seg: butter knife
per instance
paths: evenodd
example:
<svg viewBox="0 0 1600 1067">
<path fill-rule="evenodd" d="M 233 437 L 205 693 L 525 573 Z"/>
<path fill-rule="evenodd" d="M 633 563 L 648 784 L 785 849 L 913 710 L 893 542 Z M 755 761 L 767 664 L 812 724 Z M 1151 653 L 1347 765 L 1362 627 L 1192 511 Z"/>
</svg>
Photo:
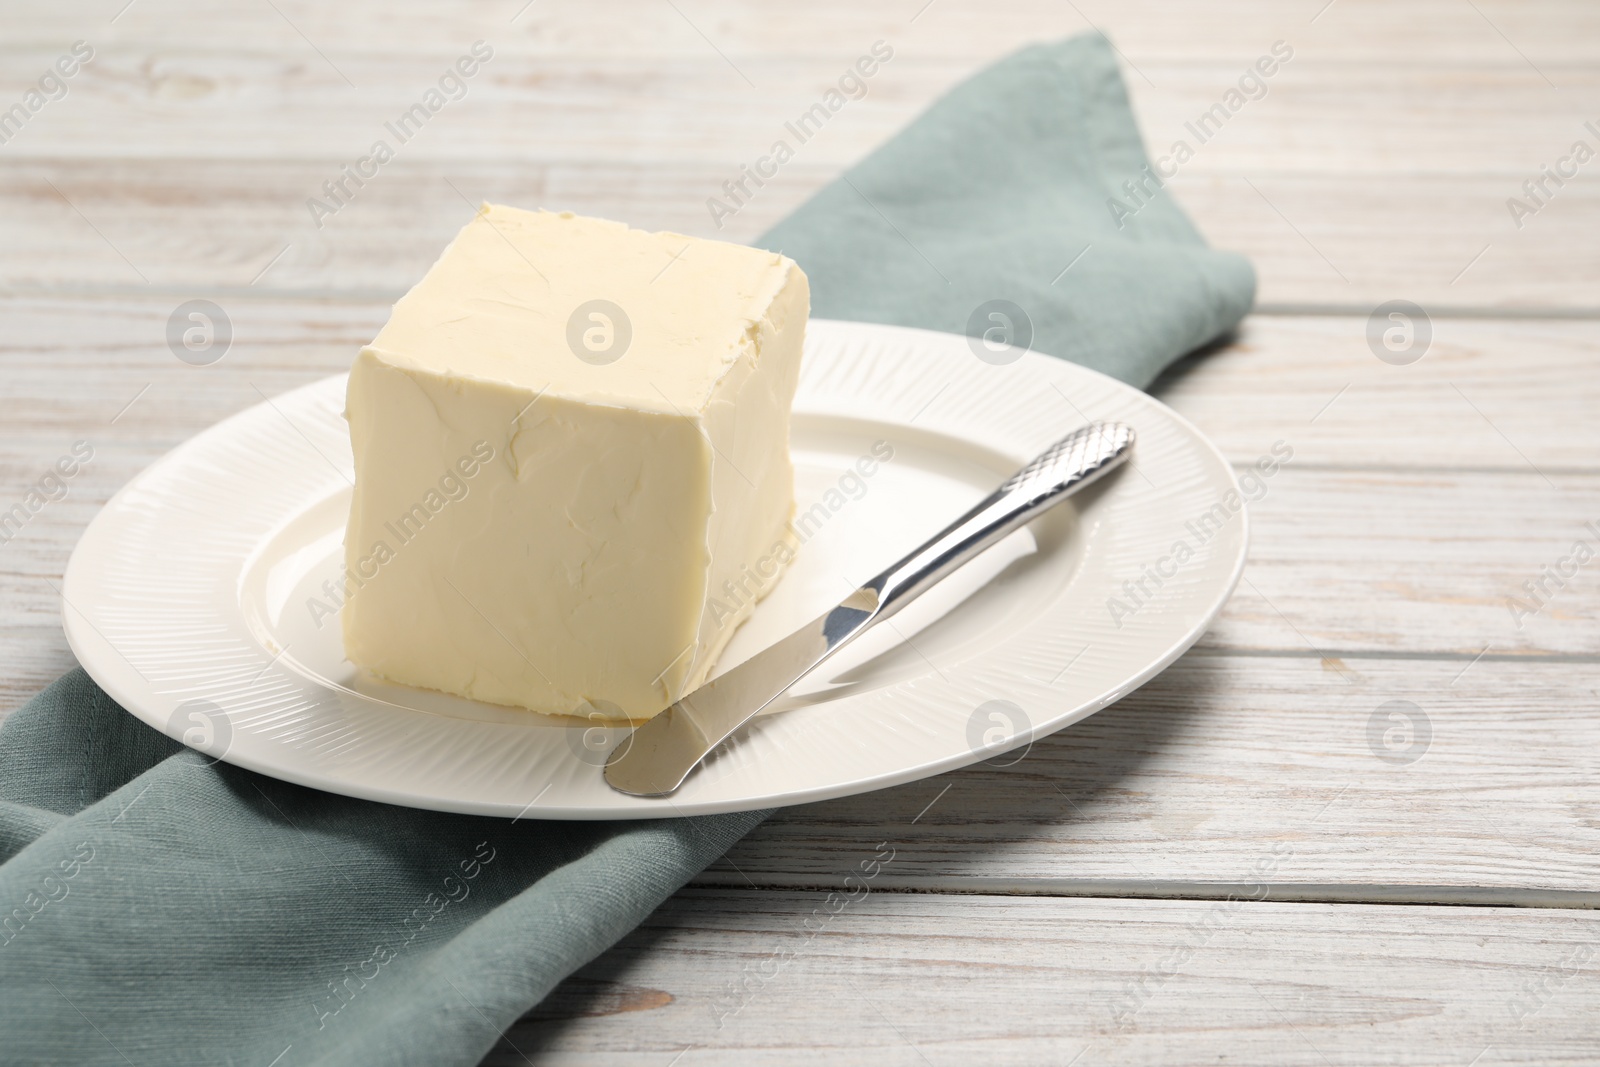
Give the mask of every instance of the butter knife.
<svg viewBox="0 0 1600 1067">
<path fill-rule="evenodd" d="M 1114 423 L 1094 423 L 1060 440 L 1005 481 L 998 489 L 938 534 L 850 594 L 831 611 L 682 698 L 634 730 L 611 752 L 603 773 L 607 782 L 620 792 L 643 797 L 666 797 L 676 791 L 700 762 L 735 731 L 839 649 L 878 622 L 886 620 L 954 570 L 1075 491 L 1098 479 L 1127 460 L 1136 435 L 1130 427 Z"/>
</svg>

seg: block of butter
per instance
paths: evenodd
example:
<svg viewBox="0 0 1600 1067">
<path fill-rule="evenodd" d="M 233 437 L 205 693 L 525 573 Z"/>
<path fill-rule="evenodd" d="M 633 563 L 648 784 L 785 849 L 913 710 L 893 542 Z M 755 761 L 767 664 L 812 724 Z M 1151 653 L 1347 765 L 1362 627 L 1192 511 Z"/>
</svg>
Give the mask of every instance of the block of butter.
<svg viewBox="0 0 1600 1067">
<path fill-rule="evenodd" d="M 792 556 L 793 475 L 787 440 L 810 297 L 805 273 L 783 255 L 728 243 L 637 230 L 609 221 L 485 204 L 408 295 L 352 366 L 346 406 L 355 460 L 355 486 L 345 543 L 347 596 L 340 612 L 348 660 L 395 682 L 551 713 L 652 715 L 706 679 L 730 637 Z"/>
</svg>

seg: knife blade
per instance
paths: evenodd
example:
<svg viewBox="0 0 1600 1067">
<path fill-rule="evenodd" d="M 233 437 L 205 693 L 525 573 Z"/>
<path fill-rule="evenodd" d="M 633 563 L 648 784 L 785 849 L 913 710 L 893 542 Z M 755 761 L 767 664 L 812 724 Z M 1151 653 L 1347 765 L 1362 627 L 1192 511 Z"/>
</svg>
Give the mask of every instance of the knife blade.
<svg viewBox="0 0 1600 1067">
<path fill-rule="evenodd" d="M 893 615 L 957 568 L 1052 506 L 1121 465 L 1128 457 L 1136 436 L 1131 428 L 1118 423 L 1094 423 L 1060 440 L 1006 480 L 1000 487 L 939 533 L 851 593 L 833 609 L 677 701 L 633 731 L 610 754 L 604 770 L 605 781 L 620 792 L 642 797 L 666 797 L 675 792 L 705 757 L 755 715 L 860 633 Z"/>
</svg>

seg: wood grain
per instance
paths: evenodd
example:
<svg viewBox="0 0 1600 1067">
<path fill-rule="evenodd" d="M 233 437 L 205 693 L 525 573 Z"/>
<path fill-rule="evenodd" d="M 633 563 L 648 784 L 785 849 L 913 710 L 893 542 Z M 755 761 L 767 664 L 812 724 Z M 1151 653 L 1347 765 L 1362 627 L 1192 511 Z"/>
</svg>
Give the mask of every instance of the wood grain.
<svg viewBox="0 0 1600 1067">
<path fill-rule="evenodd" d="M 18 10 L 9 21 L 8 44 L 49 50 L 61 39 L 93 32 L 115 44 L 255 47 L 311 66 L 317 58 L 307 37 L 334 58 L 378 51 L 436 52 L 450 48 L 449 42 L 498 30 L 536 55 L 615 55 L 643 61 L 681 54 L 716 61 L 713 45 L 731 56 L 834 55 L 843 39 L 903 34 L 928 55 L 975 63 L 1033 40 L 1099 27 L 1114 35 L 1131 60 L 1253 60 L 1257 41 L 1293 30 L 1319 43 L 1331 60 L 1427 63 L 1492 63 L 1527 58 L 1541 67 L 1600 59 L 1600 17 L 1586 0 L 1544 0 L 1537 4 L 1477 0 L 1477 11 L 1450 0 L 1415 0 L 1402 6 L 1380 0 L 1341 0 L 1336 4 L 1241 0 L 1199 6 L 1175 0 L 1078 3 L 1068 6 L 1029 0 L 1001 6 L 906 0 L 868 4 L 823 0 L 795 8 L 706 0 L 681 3 L 681 14 L 650 0 L 614 0 L 601 15 L 579 0 L 549 0 L 527 8 L 512 0 L 449 10 L 398 4 L 377 13 L 364 5 L 321 5 L 312 0 L 279 0 L 272 7 L 240 8 L 223 0 L 141 0 L 141 15 L 115 18 L 118 9 L 84 0 Z"/>
<path fill-rule="evenodd" d="M 813 893 L 685 891 L 511 1030 L 486 1064 L 562 1063 L 639 1064 L 779 1064 L 820 1057 L 825 1062 L 887 1064 L 1225 1063 L 1315 1067 L 1381 1062 L 1460 1067 L 1468 1063 L 1580 1064 L 1594 1061 L 1600 1017 L 1594 998 L 1597 919 L 1585 913 L 1455 907 L 1172 901 L 934 896 L 875 891 L 858 878 L 846 889 L 841 868 L 833 885 Z"/>
<path fill-rule="evenodd" d="M 1279 438 L 1291 444 L 1299 467 L 1427 471 L 1477 469 L 1551 477 L 1600 471 L 1600 428 L 1589 414 L 1600 402 L 1600 374 L 1593 369 L 1600 354 L 1600 326 L 1592 322 L 1551 319 L 1491 319 L 1432 314 L 1425 325 L 1430 341 L 1413 331 L 1409 366 L 1386 363 L 1375 354 L 1375 348 L 1393 357 L 1381 336 L 1395 325 L 1384 316 L 1251 316 L 1232 344 L 1181 364 L 1155 387 L 1160 397 L 1202 428 L 1236 462 L 1249 462 Z"/>
<path fill-rule="evenodd" d="M 1439 313 L 1427 321 L 1431 338 L 1409 366 L 1390 366 L 1373 353 L 1368 316 L 1255 315 L 1248 319 L 1233 342 L 1180 365 L 1157 385 L 1158 395 L 1200 426 L 1236 464 L 1250 464 L 1281 439 L 1295 450 L 1291 468 L 1522 473 L 1544 483 L 1600 472 L 1600 428 L 1590 414 L 1600 402 L 1600 324 L 1585 320 L 1480 318 Z M 0 294 L 7 329 L 0 350 L 0 439 L 41 434 L 39 461 L 49 452 L 48 437 L 100 432 L 116 417 L 115 431 L 167 447 L 248 404 L 324 375 L 342 372 L 387 317 L 389 299 L 376 294 L 309 296 L 256 290 L 245 284 L 230 289 L 186 288 L 147 292 L 141 287 L 109 295 L 22 293 Z M 233 328 L 232 347 L 220 361 L 202 368 L 182 364 L 166 346 L 167 321 L 180 302 L 207 293 L 221 304 Z M 121 410 L 146 384 L 151 389 L 135 406 Z"/>
<path fill-rule="evenodd" d="M 892 838 L 900 852 L 882 884 L 899 889 L 1029 894 L 1222 896 L 1245 882 L 1260 855 L 1274 854 L 1274 898 L 1502 903 L 1576 907 L 1600 907 L 1600 784 L 1593 778 L 1600 731 L 1594 698 L 1600 677 L 1598 662 L 1354 658 L 1249 657 L 1195 652 L 1116 706 L 1022 749 L 950 775 L 866 795 L 782 810 L 699 878 L 701 885 L 823 887 L 879 841 Z M 1036 721 L 1058 709 L 1033 706 L 1023 710 Z"/>
<path fill-rule="evenodd" d="M 721 162 L 485 161 L 469 156 L 433 162 L 396 158 L 338 214 L 314 226 L 305 202 L 338 174 L 339 160 L 82 160 L 60 157 L 0 160 L 0 212 L 8 221 L 8 242 L 0 254 L 0 286 L 14 290 L 120 291 L 152 286 L 164 291 L 222 291 L 250 287 L 350 296 L 398 296 L 422 273 L 482 199 L 623 218 L 640 227 L 752 241 L 834 177 L 842 167 L 797 159 L 719 230 L 705 204 L 752 154 L 732 152 Z M 1571 184 L 1518 230 L 1505 206 L 1524 178 L 1514 174 L 1325 174 L 1266 169 L 1208 171 L 1197 168 L 1180 173 L 1168 186 L 1213 245 L 1247 254 L 1258 266 L 1259 300 L 1266 308 L 1328 308 L 1364 316 L 1384 300 L 1409 299 L 1439 314 L 1471 308 L 1595 315 L 1600 284 L 1600 252 L 1572 234 L 1592 231 L 1600 214 L 1600 184 Z M 1063 249 L 1064 263 L 1082 249 Z"/>
<path fill-rule="evenodd" d="M 1180 138 L 1197 150 L 1169 186 L 1215 244 L 1246 253 L 1259 265 L 1263 303 L 1363 310 L 1398 296 L 1434 306 L 1597 310 L 1600 252 L 1569 235 L 1592 228 L 1600 206 L 1593 182 L 1566 182 L 1533 217 L 1514 220 L 1506 203 L 1581 138 L 1600 144 L 1583 122 L 1600 119 L 1600 84 L 1584 30 L 1594 13 L 1571 3 L 1522 9 L 1493 4 L 1237 6 L 1229 14 L 1165 3 L 1087 9 L 1034 2 L 991 11 L 940 2 L 924 10 L 832 4 L 792 14 L 721 5 L 625 4 L 626 15 L 603 18 L 576 4 L 540 4 L 512 22 L 498 6 L 452 16 L 334 11 L 303 4 L 190 14 L 145 0 L 138 13 L 103 27 L 103 13 L 80 3 L 29 15 L 0 50 L 0 91 L 19 96 L 74 35 L 97 40 L 98 56 L 0 154 L 0 211 L 17 229 L 0 256 L 0 286 L 243 286 L 273 262 L 260 284 L 275 287 L 398 292 L 414 280 L 480 197 L 602 214 L 654 228 L 751 240 L 973 70 L 1024 43 L 1102 26 L 1115 35 L 1147 143 L 1158 157 Z M 896 58 L 743 210 L 719 231 L 705 205 L 742 163 L 759 156 L 865 47 L 893 40 Z M 315 227 L 305 202 L 369 147 L 477 36 L 494 42 L 497 57 L 334 218 Z M 1236 83 L 1241 69 L 1282 39 L 1295 55 L 1204 144 L 1186 126 Z"/>
<path fill-rule="evenodd" d="M 753 88 L 700 40 L 649 56 L 535 47 L 489 32 L 494 54 L 415 137 L 401 143 L 385 128 L 432 86 L 475 38 L 461 31 L 407 52 L 370 47 L 336 60 L 355 88 L 311 52 L 309 61 L 287 48 L 264 50 L 247 39 L 108 41 L 70 82 L 66 99 L 48 104 L 5 146 L 8 158 L 162 158 L 351 161 L 384 136 L 403 159 L 434 162 L 475 159 L 541 164 L 573 159 L 614 163 L 726 164 L 756 157 L 878 40 L 894 53 L 817 136 L 802 145 L 805 163 L 839 168 L 867 153 L 968 74 L 1022 43 L 1014 38 L 996 53 L 932 51 L 901 27 L 852 34 L 826 22 L 811 22 L 814 54 L 783 50 L 753 57 Z M 1196 152 L 1182 169 L 1214 172 L 1485 173 L 1515 176 L 1510 191 L 1582 136 L 1600 98 L 1600 76 L 1591 62 L 1547 65 L 1559 92 L 1508 48 L 1490 61 L 1353 62 L 1329 56 L 1318 40 L 1284 28 L 1287 38 L 1268 29 L 1227 57 L 1138 58 L 1124 47 L 1125 77 L 1149 149 L 1159 155 L 1181 138 Z M 37 48 L 0 47 L 0 92 L 19 98 L 63 49 L 54 42 Z M 1289 56 L 1214 128 L 1190 129 L 1275 42 Z M 247 105 L 257 112 L 245 125 L 234 118 Z M 1468 127 L 1457 121 L 1463 111 L 1481 116 Z"/>
</svg>

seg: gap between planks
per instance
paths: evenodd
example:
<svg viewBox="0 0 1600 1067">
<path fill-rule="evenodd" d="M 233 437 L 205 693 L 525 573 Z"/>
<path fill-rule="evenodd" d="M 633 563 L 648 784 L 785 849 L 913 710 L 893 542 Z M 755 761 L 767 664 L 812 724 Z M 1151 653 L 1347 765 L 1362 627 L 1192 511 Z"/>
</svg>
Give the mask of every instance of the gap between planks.
<svg viewBox="0 0 1600 1067">
<path fill-rule="evenodd" d="M 956 876 L 947 880 L 905 879 L 880 874 L 872 883 L 873 892 L 942 896 L 1018 896 L 1064 898 L 1190 900 L 1237 900 L 1252 902 L 1492 907 L 1581 910 L 1600 910 L 1600 891 L 1516 887 L 1339 883 L 1245 883 L 1033 877 Z M 838 892 L 840 883 L 763 872 L 757 885 L 737 871 L 712 867 L 693 878 L 688 885 L 696 888 L 766 892 Z"/>
<path fill-rule="evenodd" d="M 129 284 L 13 284 L 0 286 L 0 299 L 39 298 L 115 299 L 135 297 L 191 298 L 197 294 L 263 303 L 303 301 L 338 303 L 392 303 L 408 292 L 408 286 L 360 287 L 340 288 L 323 286 L 281 287 L 244 285 L 174 284 L 133 285 Z M 1429 305 L 1429 318 L 1498 321 L 1600 321 L 1600 307 L 1558 306 L 1524 307 L 1499 307 L 1483 305 Z M 1374 310 L 1369 303 L 1308 303 L 1267 301 L 1254 305 L 1249 316 L 1295 318 L 1369 318 Z"/>
<path fill-rule="evenodd" d="M 1600 308 L 1554 306 L 1550 307 L 1501 307 L 1477 305 L 1445 305 L 1430 303 L 1427 314 L 1436 319 L 1513 320 L 1600 320 Z M 1252 306 L 1252 315 L 1287 317 L 1368 317 L 1374 312 L 1370 304 L 1275 302 L 1268 301 Z"/>
<path fill-rule="evenodd" d="M 1450 650 L 1430 651 L 1322 648 L 1316 649 L 1247 647 L 1243 646 L 1211 646 L 1196 644 L 1185 652 L 1185 656 L 1231 658 L 1375 660 L 1422 662 L 1510 662 L 1532 664 L 1600 664 L 1600 654 L 1572 653 L 1555 651 L 1501 652 L 1484 651 L 1477 653 Z"/>
</svg>

